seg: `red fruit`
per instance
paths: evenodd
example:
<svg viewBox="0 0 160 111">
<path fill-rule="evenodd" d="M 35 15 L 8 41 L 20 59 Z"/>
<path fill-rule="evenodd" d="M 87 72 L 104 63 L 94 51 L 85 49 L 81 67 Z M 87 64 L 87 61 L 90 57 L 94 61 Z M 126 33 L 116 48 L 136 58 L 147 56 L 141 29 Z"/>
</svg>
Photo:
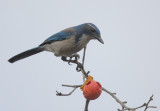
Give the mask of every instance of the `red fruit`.
<svg viewBox="0 0 160 111">
<path fill-rule="evenodd" d="M 101 94 L 102 90 L 102 87 L 100 83 L 93 80 L 90 80 L 85 86 L 84 84 L 83 90 L 83 94 L 86 99 L 91 100 L 97 99 Z"/>
</svg>

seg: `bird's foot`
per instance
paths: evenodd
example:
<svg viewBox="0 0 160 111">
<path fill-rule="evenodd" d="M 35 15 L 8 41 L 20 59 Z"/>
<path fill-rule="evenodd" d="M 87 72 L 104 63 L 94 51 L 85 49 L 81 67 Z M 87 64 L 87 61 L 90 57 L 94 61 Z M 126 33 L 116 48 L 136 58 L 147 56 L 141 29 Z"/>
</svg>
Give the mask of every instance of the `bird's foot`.
<svg viewBox="0 0 160 111">
<path fill-rule="evenodd" d="M 78 59 L 81 57 L 77 54 L 74 55 L 69 58 L 71 59 L 67 59 L 67 57 L 63 56 L 61 58 L 63 61 L 68 62 L 69 65 L 72 65 L 69 63 L 73 63 L 77 64 L 76 70 L 79 72 L 79 70 L 80 72 L 83 67 L 83 65 L 82 64 L 78 62 Z M 75 59 L 73 61 L 72 58 L 75 57 Z"/>
<path fill-rule="evenodd" d="M 80 55 L 79 54 L 75 54 L 71 56 L 70 58 L 72 61 L 73 56 L 74 57 L 76 61 L 80 58 Z"/>
<path fill-rule="evenodd" d="M 67 57 L 63 56 L 62 55 L 61 60 L 62 60 L 66 62 L 68 62 Z"/>
<path fill-rule="evenodd" d="M 73 55 L 72 55 L 68 61 L 69 66 L 70 64 L 70 63 L 74 61 L 74 62 L 79 61 L 77 60 L 81 57 L 80 56 L 79 54 L 75 54 Z M 73 61 L 72 58 L 75 58 Z"/>
<path fill-rule="evenodd" d="M 74 59 L 76 60 L 72 60 L 73 57 L 76 57 L 74 56 L 73 56 L 69 58 L 68 60 L 67 57 L 63 56 L 62 55 L 61 59 L 66 62 L 68 62 L 69 65 L 72 65 L 69 63 L 77 63 L 77 58 Z"/>
<path fill-rule="evenodd" d="M 80 70 L 84 67 L 83 66 L 81 63 L 77 62 L 76 64 L 77 64 L 76 70 L 78 71 L 76 72 L 82 71 Z"/>
</svg>

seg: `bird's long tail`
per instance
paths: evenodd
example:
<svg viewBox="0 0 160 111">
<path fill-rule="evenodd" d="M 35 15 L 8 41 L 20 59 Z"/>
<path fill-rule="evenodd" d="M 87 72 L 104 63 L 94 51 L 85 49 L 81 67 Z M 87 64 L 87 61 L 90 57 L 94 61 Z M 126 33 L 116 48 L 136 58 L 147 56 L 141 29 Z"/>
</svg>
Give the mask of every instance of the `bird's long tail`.
<svg viewBox="0 0 160 111">
<path fill-rule="evenodd" d="M 17 61 L 25 58 L 38 53 L 43 51 L 43 49 L 39 47 L 38 47 L 31 49 L 21 53 L 17 55 L 16 55 L 8 60 L 10 63 L 13 63 Z"/>
</svg>

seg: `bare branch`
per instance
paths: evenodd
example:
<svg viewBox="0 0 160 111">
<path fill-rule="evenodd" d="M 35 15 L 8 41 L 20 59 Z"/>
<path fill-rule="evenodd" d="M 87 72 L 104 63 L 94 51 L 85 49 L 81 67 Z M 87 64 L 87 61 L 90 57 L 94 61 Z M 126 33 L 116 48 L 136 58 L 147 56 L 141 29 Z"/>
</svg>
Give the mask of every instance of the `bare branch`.
<svg viewBox="0 0 160 111">
<path fill-rule="evenodd" d="M 157 106 L 148 106 L 148 108 L 157 108 Z"/>
<path fill-rule="evenodd" d="M 77 88 L 83 86 L 81 85 L 68 85 L 62 84 L 63 87 L 70 87 Z"/>
<path fill-rule="evenodd" d="M 121 106 L 127 109 L 131 109 L 128 107 L 115 96 L 115 93 L 113 93 L 109 91 L 104 88 L 101 89 L 106 92 L 112 96 Z"/>
<path fill-rule="evenodd" d="M 108 90 L 104 88 L 102 88 L 102 90 L 112 96 L 122 107 L 122 109 L 120 110 L 119 108 L 118 111 L 125 111 L 125 110 L 132 111 L 136 111 L 136 110 L 141 108 L 144 107 L 145 107 L 144 111 L 145 111 L 149 108 L 158 108 L 155 106 L 149 106 L 149 104 L 153 99 L 153 95 L 151 96 L 148 102 L 143 104 L 143 105 L 133 108 L 129 107 L 126 105 L 127 101 L 122 102 L 120 99 L 119 100 L 117 96 L 116 98 L 116 93 L 113 93 Z M 58 93 L 55 95 L 60 96 L 69 96 L 78 88 L 82 86 L 83 85 L 66 85 L 64 84 L 61 86 L 65 87 L 69 87 L 73 88 L 73 90 L 67 94 L 64 94 L 60 92 L 56 91 Z M 84 111 L 88 111 L 88 107 L 90 100 L 86 100 L 86 103 Z"/>
<path fill-rule="evenodd" d="M 84 49 L 82 62 L 82 66 L 84 67 L 85 55 L 86 50 L 86 46 L 85 45 Z M 83 82 L 85 82 L 85 74 L 83 74 Z"/>
<path fill-rule="evenodd" d="M 126 110 L 131 111 L 129 110 L 133 111 L 137 111 L 135 110 L 143 107 L 145 107 L 145 110 L 143 111 L 145 111 L 149 108 L 158 108 L 155 106 L 149 106 L 149 104 L 153 99 L 153 95 L 152 95 L 147 103 L 145 103 L 142 105 L 135 108 L 131 108 L 124 104 L 128 103 L 126 102 L 128 101 L 123 102 L 118 99 L 115 95 L 116 94 L 109 91 L 104 88 L 101 89 L 110 95 L 122 106 L 122 110 L 118 109 L 118 111 L 125 111 Z"/>
<path fill-rule="evenodd" d="M 125 104 L 127 104 L 127 101 L 121 101 L 116 95 L 116 93 L 113 93 L 108 90 L 104 88 L 102 88 L 102 90 L 112 96 L 117 102 L 118 103 L 121 105 L 122 109 L 118 109 L 118 111 L 126 111 L 124 110 L 132 111 L 136 111 L 136 110 L 141 108 L 144 107 L 145 107 L 144 111 L 145 111 L 149 108 L 158 108 L 155 106 L 149 106 L 149 104 L 153 99 L 153 95 L 151 96 L 148 102 L 143 104 L 140 106 L 133 108 L 129 107 Z M 88 72 L 85 71 L 84 66 L 85 57 L 86 47 L 84 47 L 84 49 L 82 63 L 78 62 L 78 59 L 75 58 L 75 60 L 72 60 L 72 56 L 68 61 L 66 58 L 67 57 L 62 57 L 62 60 L 69 63 L 73 63 L 77 65 L 76 69 L 79 73 L 80 72 L 80 70 L 83 75 L 83 80 L 84 82 L 86 77 L 87 79 L 89 72 L 90 74 L 89 70 Z M 68 87 L 72 87 L 73 89 L 72 91 L 67 94 L 63 94 L 60 92 L 56 91 L 58 96 L 68 96 L 72 94 L 77 88 L 83 86 L 81 85 L 63 85 L 61 86 Z M 88 111 L 88 107 L 90 100 L 86 100 L 85 110 L 83 111 Z"/>
<path fill-rule="evenodd" d="M 87 100 L 86 98 L 86 102 L 84 111 L 88 111 L 88 108 L 90 100 Z"/>
<path fill-rule="evenodd" d="M 58 93 L 55 95 L 60 96 L 70 96 L 77 88 L 76 86 L 72 91 L 67 94 L 62 94 L 61 92 L 55 91 Z"/>
<path fill-rule="evenodd" d="M 72 91 L 67 94 L 64 94 L 60 92 L 56 91 L 58 93 L 55 95 L 60 96 L 70 96 L 77 88 L 83 86 L 81 85 L 61 85 L 65 87 L 70 87 L 74 88 Z"/>
<path fill-rule="evenodd" d="M 83 54 L 82 65 L 84 66 L 85 57 L 86 47 L 85 45 Z"/>
<path fill-rule="evenodd" d="M 145 110 L 143 111 L 145 111 L 149 108 L 158 108 L 155 106 L 149 106 L 149 104 L 153 99 L 153 95 L 152 95 L 147 103 L 145 103 Z"/>
</svg>

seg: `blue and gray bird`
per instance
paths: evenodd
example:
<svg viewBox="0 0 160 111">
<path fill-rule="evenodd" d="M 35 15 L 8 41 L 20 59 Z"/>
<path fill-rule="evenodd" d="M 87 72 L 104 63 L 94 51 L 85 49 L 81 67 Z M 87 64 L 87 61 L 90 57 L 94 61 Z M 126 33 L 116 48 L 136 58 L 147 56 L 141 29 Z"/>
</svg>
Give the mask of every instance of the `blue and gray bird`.
<svg viewBox="0 0 160 111">
<path fill-rule="evenodd" d="M 41 44 L 37 47 L 31 49 L 21 53 L 13 57 L 8 60 L 11 63 L 13 63 L 17 61 L 25 58 L 43 51 L 48 51 L 53 52 L 55 56 L 68 57 L 72 57 L 79 54 L 75 54 L 78 52 L 86 46 L 90 40 L 95 39 L 104 44 L 104 43 L 101 37 L 99 29 L 93 24 L 91 23 L 85 23 L 80 25 L 68 28 L 65 29 L 53 35 L 47 39 Z"/>
</svg>

